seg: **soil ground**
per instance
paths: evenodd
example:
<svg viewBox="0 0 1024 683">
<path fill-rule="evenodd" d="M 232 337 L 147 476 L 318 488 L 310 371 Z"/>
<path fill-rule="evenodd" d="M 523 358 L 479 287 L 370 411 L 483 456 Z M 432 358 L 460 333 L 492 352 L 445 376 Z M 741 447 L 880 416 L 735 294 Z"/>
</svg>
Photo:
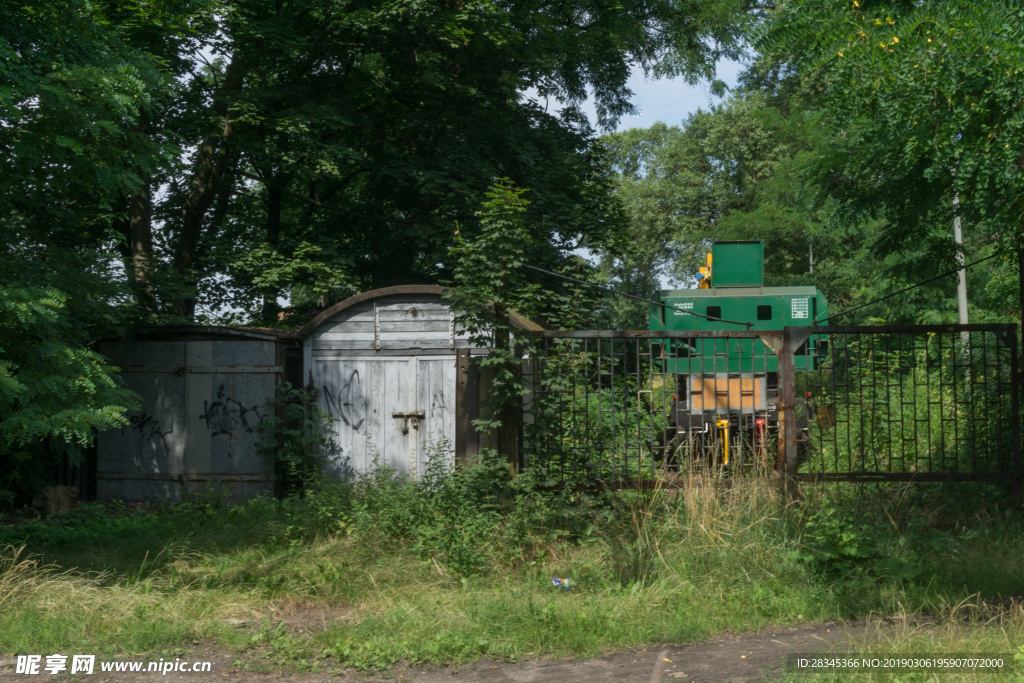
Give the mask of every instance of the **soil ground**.
<svg viewBox="0 0 1024 683">
<path fill-rule="evenodd" d="M 370 675 L 350 670 L 313 673 L 271 668 L 262 663 L 257 653 L 242 655 L 211 650 L 198 645 L 180 659 L 188 661 L 211 661 L 211 673 L 96 673 L 83 679 L 105 683 L 127 683 L 195 681 L 316 683 L 341 680 L 363 683 L 390 681 L 429 683 L 554 683 L 578 681 L 593 683 L 661 683 L 674 681 L 711 682 L 760 681 L 781 670 L 789 653 L 826 652 L 853 640 L 867 628 L 867 622 L 830 622 L 770 630 L 759 633 L 723 636 L 706 642 L 687 645 L 652 645 L 642 648 L 607 653 L 592 659 L 570 660 L 530 659 L 518 662 L 479 661 L 472 664 L 448 667 L 424 666 L 398 666 L 385 675 Z M 30 678 L 15 673 L 15 664 L 10 657 L 0 663 L 0 681 L 24 681 Z M 63 680 L 74 680 L 80 677 L 64 675 Z M 45 678 L 58 679 L 42 673 Z"/>
</svg>

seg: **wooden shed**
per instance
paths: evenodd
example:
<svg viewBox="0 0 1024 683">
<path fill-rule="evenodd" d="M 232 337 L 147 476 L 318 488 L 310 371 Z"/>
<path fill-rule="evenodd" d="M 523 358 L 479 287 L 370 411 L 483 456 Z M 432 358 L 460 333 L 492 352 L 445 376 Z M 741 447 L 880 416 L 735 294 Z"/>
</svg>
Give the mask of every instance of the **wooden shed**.
<svg viewBox="0 0 1024 683">
<path fill-rule="evenodd" d="M 303 339 L 303 365 L 307 380 L 317 389 L 320 403 L 334 418 L 335 449 L 328 467 L 328 475 L 342 478 L 371 469 L 376 460 L 412 477 L 423 476 L 429 457 L 441 457 L 447 462 L 463 463 L 485 446 L 471 422 L 480 416 L 480 398 L 488 389 L 487 377 L 469 370 L 471 357 L 487 352 L 470 344 L 467 332 L 455 324 L 455 313 L 437 285 L 412 285 L 379 289 L 358 294 L 329 308 L 304 327 L 297 335 Z M 511 323 L 523 329 L 541 329 L 537 324 L 515 315 Z"/>
<path fill-rule="evenodd" d="M 422 476 L 432 454 L 448 464 L 466 462 L 483 448 L 496 445 L 491 435 L 480 436 L 471 422 L 479 417 L 490 386 L 488 374 L 470 370 L 471 357 L 488 352 L 470 345 L 467 332 L 455 324 L 453 311 L 437 285 L 413 285 L 372 290 L 339 302 L 297 331 L 199 326 L 166 326 L 136 331 L 130 339 L 102 341 L 98 349 L 122 370 L 126 384 L 141 397 L 141 406 L 128 415 L 128 426 L 100 433 L 97 440 L 96 497 L 132 501 L 178 499 L 215 487 L 237 500 L 280 491 L 274 460 L 255 448 L 262 435 L 258 426 L 271 408 L 267 405 L 281 384 L 316 387 L 320 404 L 335 420 L 326 476 L 343 478 L 372 469 L 376 460 L 412 477 Z M 542 329 L 531 321 L 513 314 L 511 324 L 522 329 Z"/>
</svg>

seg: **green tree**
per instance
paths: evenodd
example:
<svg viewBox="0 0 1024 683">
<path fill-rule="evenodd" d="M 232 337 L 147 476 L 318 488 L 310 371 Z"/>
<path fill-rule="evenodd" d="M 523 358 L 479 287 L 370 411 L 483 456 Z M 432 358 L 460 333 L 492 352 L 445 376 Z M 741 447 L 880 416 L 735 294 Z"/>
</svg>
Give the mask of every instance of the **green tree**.
<svg viewBox="0 0 1024 683">
<path fill-rule="evenodd" d="M 157 110 L 174 87 L 171 79 L 150 56 L 133 48 L 122 29 L 102 5 L 74 0 L 60 0 L 42 5 L 0 7 L 0 165 L 0 233 L 0 367 L 0 486 L 22 490 L 39 483 L 18 480 L 52 465 L 52 456 L 68 453 L 75 461 L 79 448 L 91 442 L 93 430 L 121 425 L 133 398 L 121 385 L 115 370 L 89 348 L 91 341 L 131 324 L 131 269 L 122 268 L 113 254 L 119 237 L 116 226 L 121 199 L 140 191 L 140 174 L 152 169 L 168 151 L 163 141 L 145 134 L 137 125 L 149 112 Z"/>
<path fill-rule="evenodd" d="M 734 93 L 721 104 L 689 116 L 679 128 L 658 124 L 647 130 L 636 129 L 603 137 L 617 174 L 616 192 L 630 218 L 629 248 L 621 255 L 605 254 L 605 266 L 636 295 L 655 296 L 659 274 L 669 274 L 675 281 L 695 286 L 697 266 L 703 263 L 709 239 L 764 239 L 766 243 L 766 270 L 770 284 L 783 285 L 795 280 L 808 281 L 808 242 L 820 226 L 793 185 L 792 171 L 828 139 L 814 127 L 814 117 L 800 109 L 785 115 L 763 91 L 750 90 Z M 647 311 L 642 304 L 621 303 L 620 307 L 633 326 L 646 326 Z M 821 252 L 827 254 L 827 243 L 823 240 Z"/>
<path fill-rule="evenodd" d="M 617 229 L 606 208 L 609 180 L 581 118 L 579 104 L 593 95 L 602 125 L 608 125 L 630 107 L 626 81 L 632 65 L 657 75 L 709 76 L 718 56 L 735 54 L 746 0 L 692 3 L 633 0 L 612 7 L 588 0 L 568 8 L 557 2 L 297 0 L 179 0 L 158 5 L 113 3 L 77 13 L 85 25 L 91 21 L 139 55 L 168 87 L 123 130 L 141 141 L 111 145 L 108 151 L 141 150 L 133 164 L 124 164 L 125 184 L 108 214 L 116 230 L 116 248 L 143 309 L 192 317 L 198 304 L 213 311 L 229 304 L 264 322 L 276 318 L 278 297 L 285 296 L 301 308 L 317 308 L 355 289 L 411 281 L 438 281 L 452 274 L 447 254 L 455 219 L 473 234 L 478 199 L 495 177 L 508 176 L 534 193 L 527 219 L 540 263 L 555 265 L 574 245 L 605 242 Z M 559 117 L 520 94 L 530 88 L 565 105 Z M 32 10 L 12 7 L 12 28 L 30 20 Z M 271 263 L 265 272 L 256 255 Z"/>
<path fill-rule="evenodd" d="M 974 253 L 986 249 L 1011 250 L 1021 245 L 1021 217 L 1024 213 L 1024 121 L 1020 103 L 1024 97 L 1024 13 L 1018 3 L 998 2 L 927 1 L 922 3 L 798 0 L 781 6 L 758 39 L 758 48 L 801 71 L 818 70 L 823 78 L 822 102 L 838 130 L 832 147 L 816 166 L 820 178 L 830 177 L 828 192 L 847 199 L 855 209 L 883 207 L 889 218 L 878 245 L 883 252 L 916 254 L 931 267 L 953 267 L 955 250 L 950 233 L 954 196 L 958 197 Z M 1005 311 L 1014 306 L 1004 299 L 1000 307 Z"/>
<path fill-rule="evenodd" d="M 740 87 L 718 106 L 690 115 L 680 128 L 660 125 L 605 137 L 617 175 L 617 192 L 631 217 L 629 248 L 621 254 L 605 254 L 605 267 L 622 284 L 643 280 L 647 288 L 631 293 L 653 295 L 658 272 L 672 275 L 678 281 L 693 283 L 708 239 L 763 239 L 766 244 L 766 279 L 770 285 L 816 284 L 828 295 L 833 312 L 865 302 L 935 275 L 935 251 L 946 249 L 940 263 L 952 268 L 948 214 L 934 216 L 917 227 L 922 239 L 895 249 L 886 241 L 902 214 L 884 202 L 872 203 L 847 193 L 857 185 L 842 170 L 848 156 L 835 152 L 846 148 L 848 130 L 830 108 L 824 72 L 811 69 L 802 72 L 768 57 L 756 59 L 742 77 Z M 956 322 L 955 275 L 859 312 L 859 319 L 893 322 Z M 968 282 L 974 321 L 1004 319 L 1012 281 L 1004 261 L 991 261 L 970 271 Z M 989 255 L 994 247 L 989 237 L 974 230 L 967 237 L 966 248 L 979 256 Z M 618 320 L 629 320 L 629 326 L 645 323 L 646 307 L 620 302 Z"/>
<path fill-rule="evenodd" d="M 81 463 L 80 449 L 92 443 L 95 431 L 128 424 L 123 413 L 137 403 L 133 394 L 123 387 L 114 367 L 89 347 L 91 328 L 76 317 L 87 312 L 82 302 L 75 302 L 62 290 L 46 284 L 57 274 L 66 286 L 77 280 L 90 287 L 93 294 L 101 293 L 95 282 L 76 274 L 71 268 L 88 268 L 83 263 L 41 264 L 19 250 L 7 250 L 0 271 L 6 284 L 0 288 L 0 461 L 0 504 L 13 502 L 14 493 L 47 483 L 43 480 L 33 480 L 33 473 L 48 473 L 53 457 L 68 456 L 73 463 Z"/>
</svg>

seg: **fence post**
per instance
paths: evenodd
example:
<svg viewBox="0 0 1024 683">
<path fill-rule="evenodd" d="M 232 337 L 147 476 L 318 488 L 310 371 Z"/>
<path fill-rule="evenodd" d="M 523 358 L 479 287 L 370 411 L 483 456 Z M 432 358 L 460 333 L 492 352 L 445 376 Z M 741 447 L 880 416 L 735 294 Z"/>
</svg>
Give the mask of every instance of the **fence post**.
<svg viewBox="0 0 1024 683">
<path fill-rule="evenodd" d="M 790 449 L 789 445 L 791 433 L 795 438 L 795 413 L 793 409 L 795 389 L 794 353 L 791 344 L 791 339 L 788 333 L 791 328 L 785 328 L 783 334 L 777 357 L 778 369 L 778 396 L 779 402 L 777 407 L 779 424 L 778 449 L 778 468 L 783 494 L 788 494 L 790 489 L 789 474 L 789 459 Z"/>
<path fill-rule="evenodd" d="M 1011 383 L 1011 436 L 1013 443 L 1014 493 L 1014 500 L 1017 506 L 1024 505 L 1024 495 L 1021 490 L 1024 485 L 1024 463 L 1022 463 L 1021 442 L 1020 398 L 1022 374 L 1019 366 L 1018 341 L 1015 326 L 1011 326 L 1007 335 L 1010 339 L 1011 369 L 1012 378 Z"/>
<path fill-rule="evenodd" d="M 783 492 L 795 497 L 797 492 L 795 482 L 798 466 L 797 433 L 796 418 L 795 355 L 800 346 L 810 338 L 811 329 L 802 327 L 786 327 L 783 331 L 783 336 L 778 358 L 779 382 L 779 467 Z"/>
</svg>

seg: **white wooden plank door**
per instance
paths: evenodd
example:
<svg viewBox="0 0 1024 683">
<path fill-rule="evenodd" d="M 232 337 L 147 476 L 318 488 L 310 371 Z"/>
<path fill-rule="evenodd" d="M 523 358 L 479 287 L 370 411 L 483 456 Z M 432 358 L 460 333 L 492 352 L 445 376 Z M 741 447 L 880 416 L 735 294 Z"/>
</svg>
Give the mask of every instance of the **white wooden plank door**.
<svg viewBox="0 0 1024 683">
<path fill-rule="evenodd" d="M 454 356 L 432 357 L 416 357 L 416 379 L 417 409 L 424 412 L 425 418 L 419 430 L 417 449 L 417 472 L 420 477 L 425 473 L 428 461 L 431 457 L 442 458 L 446 466 L 450 467 L 454 461 L 456 369 Z"/>
<path fill-rule="evenodd" d="M 455 368 L 454 357 L 396 356 L 363 357 L 316 359 L 313 382 L 320 388 L 318 402 L 335 418 L 333 447 L 327 470 L 329 476 L 345 478 L 356 472 L 365 472 L 373 468 L 375 458 L 401 473 L 415 477 L 424 475 L 427 459 L 431 453 L 440 453 L 452 461 L 454 444 Z M 411 417 L 394 417 L 397 412 Z"/>
</svg>

